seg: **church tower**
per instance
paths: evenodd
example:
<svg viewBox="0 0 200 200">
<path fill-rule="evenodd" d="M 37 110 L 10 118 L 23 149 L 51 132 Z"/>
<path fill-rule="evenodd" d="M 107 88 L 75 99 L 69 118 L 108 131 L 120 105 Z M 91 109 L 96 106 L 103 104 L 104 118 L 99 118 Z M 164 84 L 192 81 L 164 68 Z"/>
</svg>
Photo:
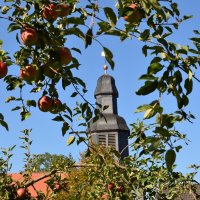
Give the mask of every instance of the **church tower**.
<svg viewBox="0 0 200 200">
<path fill-rule="evenodd" d="M 105 146 L 106 147 L 111 146 L 121 153 L 122 151 L 121 158 L 127 157 L 129 155 L 128 146 L 128 137 L 130 133 L 130 131 L 125 121 L 122 117 L 118 115 L 117 103 L 118 93 L 117 89 L 115 85 L 115 81 L 113 77 L 107 74 L 107 70 L 106 73 L 100 77 L 99 77 L 94 95 L 95 99 L 96 97 L 97 108 L 100 109 L 103 115 L 95 122 L 91 121 L 89 131 L 92 134 L 91 139 L 94 144 L 100 144 Z M 104 110 L 103 110 L 106 106 L 108 108 Z"/>
</svg>

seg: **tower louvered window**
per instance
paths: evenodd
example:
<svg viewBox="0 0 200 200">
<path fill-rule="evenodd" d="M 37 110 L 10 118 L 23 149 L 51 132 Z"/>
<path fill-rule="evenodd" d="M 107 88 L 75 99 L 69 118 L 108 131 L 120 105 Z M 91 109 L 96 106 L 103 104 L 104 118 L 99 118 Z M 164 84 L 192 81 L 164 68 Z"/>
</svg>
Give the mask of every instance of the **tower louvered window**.
<svg viewBox="0 0 200 200">
<path fill-rule="evenodd" d="M 111 146 L 115 148 L 116 147 L 116 143 L 115 134 L 108 134 L 108 146 Z"/>
<path fill-rule="evenodd" d="M 102 145 L 106 147 L 106 135 L 99 135 L 98 138 L 99 145 Z"/>
<path fill-rule="evenodd" d="M 111 146 L 115 148 L 116 148 L 116 141 L 115 134 L 101 134 L 99 135 L 98 136 L 98 141 L 99 145 L 102 145 L 106 147 Z"/>
</svg>

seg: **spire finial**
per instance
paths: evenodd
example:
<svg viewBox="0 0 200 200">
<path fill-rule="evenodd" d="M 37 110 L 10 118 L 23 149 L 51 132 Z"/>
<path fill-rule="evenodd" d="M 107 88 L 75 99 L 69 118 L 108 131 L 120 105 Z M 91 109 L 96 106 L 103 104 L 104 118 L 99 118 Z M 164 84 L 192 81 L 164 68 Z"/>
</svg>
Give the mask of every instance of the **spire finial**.
<svg viewBox="0 0 200 200">
<path fill-rule="evenodd" d="M 103 66 L 105 74 L 107 74 L 108 66 L 106 65 L 104 65 L 104 68 Z"/>
</svg>

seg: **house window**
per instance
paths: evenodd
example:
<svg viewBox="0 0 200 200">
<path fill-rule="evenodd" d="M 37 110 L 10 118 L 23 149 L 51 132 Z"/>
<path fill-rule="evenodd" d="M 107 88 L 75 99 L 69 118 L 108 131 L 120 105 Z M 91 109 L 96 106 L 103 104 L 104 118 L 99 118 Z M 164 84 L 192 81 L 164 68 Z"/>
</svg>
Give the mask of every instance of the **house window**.
<svg viewBox="0 0 200 200">
<path fill-rule="evenodd" d="M 101 146 L 102 145 L 106 147 L 111 146 L 115 148 L 116 150 L 116 135 L 114 134 L 99 134 L 98 137 L 98 142 Z"/>
</svg>

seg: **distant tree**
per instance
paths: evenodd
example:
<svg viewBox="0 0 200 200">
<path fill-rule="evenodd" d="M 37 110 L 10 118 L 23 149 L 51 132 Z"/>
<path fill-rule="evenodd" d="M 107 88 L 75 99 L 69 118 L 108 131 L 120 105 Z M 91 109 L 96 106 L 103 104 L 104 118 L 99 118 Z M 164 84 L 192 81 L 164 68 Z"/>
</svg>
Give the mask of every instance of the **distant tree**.
<svg viewBox="0 0 200 200">
<path fill-rule="evenodd" d="M 71 154 L 69 156 L 61 155 L 63 154 L 58 155 L 56 154 L 52 154 L 45 152 L 47 153 L 41 154 L 34 154 L 32 159 L 31 164 L 32 171 L 37 172 L 48 172 L 54 169 L 61 170 L 63 171 L 66 167 L 66 166 L 73 165 L 75 162 L 72 157 Z"/>
</svg>

